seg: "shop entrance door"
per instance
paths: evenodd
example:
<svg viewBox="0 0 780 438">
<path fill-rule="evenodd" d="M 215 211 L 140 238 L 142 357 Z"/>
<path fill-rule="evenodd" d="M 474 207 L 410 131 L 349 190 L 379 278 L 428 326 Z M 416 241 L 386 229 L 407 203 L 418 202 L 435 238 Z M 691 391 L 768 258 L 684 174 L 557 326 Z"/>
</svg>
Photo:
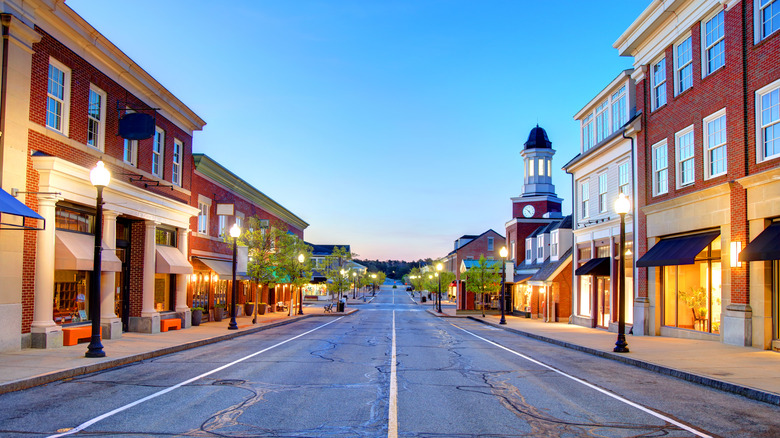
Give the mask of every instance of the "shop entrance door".
<svg viewBox="0 0 780 438">
<path fill-rule="evenodd" d="M 130 308 L 129 290 L 130 250 L 130 239 L 131 221 L 117 217 L 116 230 L 116 254 L 122 263 L 122 267 L 121 271 L 116 273 L 115 278 L 115 312 L 122 322 L 122 329 L 124 333 L 128 331 Z"/>
<path fill-rule="evenodd" d="M 597 324 L 600 327 L 608 327 L 610 320 L 611 302 L 610 277 L 596 277 L 597 310 L 596 314 Z"/>
</svg>

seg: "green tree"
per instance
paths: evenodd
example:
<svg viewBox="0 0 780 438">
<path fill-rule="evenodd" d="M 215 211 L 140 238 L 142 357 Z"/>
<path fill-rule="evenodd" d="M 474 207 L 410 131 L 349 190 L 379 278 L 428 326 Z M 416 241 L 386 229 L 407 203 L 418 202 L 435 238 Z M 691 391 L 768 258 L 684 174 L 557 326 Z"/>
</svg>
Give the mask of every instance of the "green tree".
<svg viewBox="0 0 780 438">
<path fill-rule="evenodd" d="M 501 283 L 500 268 L 500 263 L 492 260 L 487 260 L 484 255 L 481 255 L 479 260 L 465 273 L 466 281 L 466 287 L 467 291 L 480 295 L 481 299 L 482 316 L 485 317 L 485 295 L 490 294 L 499 293 Z"/>
<path fill-rule="evenodd" d="M 255 288 L 255 295 L 254 299 L 255 309 L 253 323 L 256 322 L 259 302 L 259 294 L 262 286 L 266 286 L 276 281 L 275 267 L 277 263 L 276 256 L 276 244 L 279 234 L 279 230 L 285 224 L 275 221 L 272 226 L 270 221 L 253 216 L 246 221 L 241 234 L 237 241 L 239 245 L 248 246 L 248 253 L 247 276 L 259 286 Z"/>
<path fill-rule="evenodd" d="M 335 298 L 341 299 L 342 293 L 349 289 L 350 279 L 346 277 L 350 274 L 345 266 L 347 262 L 352 259 L 352 254 L 343 247 L 335 247 L 331 255 L 326 257 L 325 277 L 331 282 L 328 287 Z"/>
<path fill-rule="evenodd" d="M 277 270 L 277 274 L 288 279 L 289 283 L 293 285 L 299 292 L 298 305 L 300 306 L 303 298 L 302 287 L 310 281 L 312 275 L 311 271 L 312 267 L 312 247 L 306 243 L 295 234 L 288 233 L 284 233 L 277 237 L 277 243 L 275 255 L 275 259 Z M 303 262 L 299 261 L 302 257 Z"/>
</svg>

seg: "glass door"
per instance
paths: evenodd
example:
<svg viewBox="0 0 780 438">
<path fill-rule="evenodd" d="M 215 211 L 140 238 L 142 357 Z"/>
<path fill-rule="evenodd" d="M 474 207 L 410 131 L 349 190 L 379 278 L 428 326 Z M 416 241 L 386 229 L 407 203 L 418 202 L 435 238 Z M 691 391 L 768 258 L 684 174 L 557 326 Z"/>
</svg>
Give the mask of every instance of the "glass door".
<svg viewBox="0 0 780 438">
<path fill-rule="evenodd" d="M 600 327 L 608 327 L 610 320 L 611 302 L 610 277 L 596 277 L 597 285 L 597 325 Z"/>
</svg>

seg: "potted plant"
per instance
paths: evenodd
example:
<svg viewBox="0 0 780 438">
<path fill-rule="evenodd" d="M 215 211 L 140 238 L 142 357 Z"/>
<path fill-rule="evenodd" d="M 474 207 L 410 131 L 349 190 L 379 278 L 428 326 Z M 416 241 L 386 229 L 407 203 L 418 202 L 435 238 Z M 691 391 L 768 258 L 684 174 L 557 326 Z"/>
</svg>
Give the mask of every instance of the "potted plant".
<svg viewBox="0 0 780 438">
<path fill-rule="evenodd" d="M 268 305 L 265 303 L 259 303 L 258 312 L 259 315 L 263 315 L 266 313 Z"/>
<path fill-rule="evenodd" d="M 194 307 L 192 308 L 191 309 L 191 320 L 192 326 L 199 326 L 202 321 L 202 317 L 204 309 L 201 307 Z"/>
<path fill-rule="evenodd" d="M 254 314 L 254 310 L 255 304 L 254 302 L 248 302 L 244 304 L 244 308 L 245 316 L 251 316 Z"/>
<path fill-rule="evenodd" d="M 214 320 L 217 321 L 221 321 L 223 318 L 224 311 L 226 307 L 227 306 L 223 303 L 219 303 L 214 306 Z"/>
</svg>

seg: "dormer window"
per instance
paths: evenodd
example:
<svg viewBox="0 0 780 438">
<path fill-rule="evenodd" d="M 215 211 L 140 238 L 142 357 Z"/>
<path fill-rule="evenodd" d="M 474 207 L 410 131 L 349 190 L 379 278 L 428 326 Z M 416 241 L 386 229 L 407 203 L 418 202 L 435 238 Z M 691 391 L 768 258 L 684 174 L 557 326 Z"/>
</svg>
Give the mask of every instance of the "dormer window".
<svg viewBox="0 0 780 438">
<path fill-rule="evenodd" d="M 539 239 L 538 237 L 537 258 L 539 259 L 543 259 L 544 257 L 544 240 L 541 236 Z"/>
<path fill-rule="evenodd" d="M 558 255 L 558 240 L 559 234 L 558 232 L 554 232 L 550 234 L 550 245 L 551 257 L 553 256 L 557 257 Z"/>
</svg>

